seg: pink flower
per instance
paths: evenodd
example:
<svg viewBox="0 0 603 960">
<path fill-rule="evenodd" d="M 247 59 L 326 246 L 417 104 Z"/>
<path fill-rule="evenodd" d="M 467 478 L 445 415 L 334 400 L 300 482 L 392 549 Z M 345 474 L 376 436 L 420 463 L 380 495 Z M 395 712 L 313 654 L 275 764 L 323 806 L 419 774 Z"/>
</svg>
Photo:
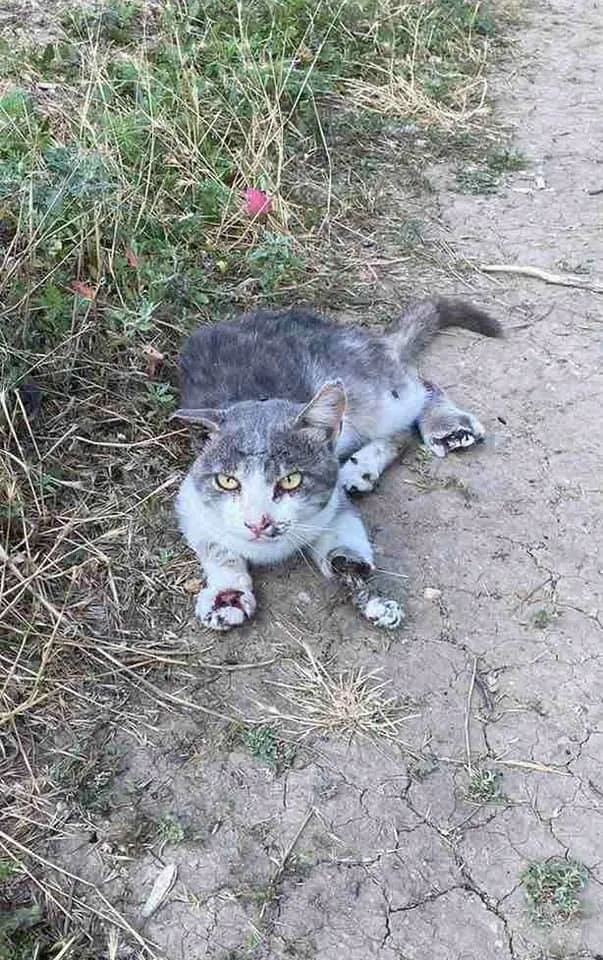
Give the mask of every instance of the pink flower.
<svg viewBox="0 0 603 960">
<path fill-rule="evenodd" d="M 271 200 L 263 190 L 251 187 L 244 190 L 244 210 L 247 215 L 253 218 L 264 217 L 268 215 L 273 209 L 273 205 Z"/>
</svg>

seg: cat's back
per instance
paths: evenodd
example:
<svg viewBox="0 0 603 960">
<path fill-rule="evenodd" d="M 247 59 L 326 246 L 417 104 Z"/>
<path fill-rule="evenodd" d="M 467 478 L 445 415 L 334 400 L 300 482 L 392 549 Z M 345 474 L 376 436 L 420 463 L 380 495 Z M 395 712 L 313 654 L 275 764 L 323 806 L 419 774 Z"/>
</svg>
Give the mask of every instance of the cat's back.
<svg viewBox="0 0 603 960">
<path fill-rule="evenodd" d="M 313 393 L 313 356 L 321 341 L 333 334 L 334 325 L 313 312 L 301 309 L 293 309 L 285 311 L 256 311 L 233 321 L 199 327 L 186 341 L 180 356 L 182 404 L 190 408 L 223 405 L 243 400 L 284 397 L 301 403 L 307 401 Z"/>
</svg>

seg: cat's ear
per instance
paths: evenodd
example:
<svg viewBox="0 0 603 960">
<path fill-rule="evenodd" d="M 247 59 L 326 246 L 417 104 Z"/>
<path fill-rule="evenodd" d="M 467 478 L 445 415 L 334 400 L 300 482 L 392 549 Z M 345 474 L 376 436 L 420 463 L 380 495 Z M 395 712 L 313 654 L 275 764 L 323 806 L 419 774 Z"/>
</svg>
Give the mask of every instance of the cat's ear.
<svg viewBox="0 0 603 960">
<path fill-rule="evenodd" d="M 209 437 L 219 432 L 225 420 L 226 411 L 218 409 L 189 409 L 181 408 L 172 413 L 168 420 L 182 420 L 188 423 L 191 429 L 191 435 L 193 442 L 196 447 L 200 447 L 206 442 Z"/>
<path fill-rule="evenodd" d="M 297 429 L 311 431 L 316 440 L 320 442 L 334 442 L 340 431 L 343 417 L 347 406 L 347 400 L 345 390 L 341 380 L 325 383 L 309 403 L 296 418 L 295 425 Z"/>
</svg>

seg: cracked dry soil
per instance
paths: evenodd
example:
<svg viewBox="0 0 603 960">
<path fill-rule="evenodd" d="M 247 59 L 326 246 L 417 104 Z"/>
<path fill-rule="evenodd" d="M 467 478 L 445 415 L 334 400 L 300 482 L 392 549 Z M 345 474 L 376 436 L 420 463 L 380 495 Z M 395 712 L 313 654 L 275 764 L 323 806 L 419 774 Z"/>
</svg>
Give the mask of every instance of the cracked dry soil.
<svg viewBox="0 0 603 960">
<path fill-rule="evenodd" d="M 178 881 L 165 905 L 140 928 L 169 960 L 212 958 L 460 960 L 597 957 L 603 952 L 603 679 L 600 558 L 601 398 L 600 363 L 601 295 L 520 278 L 477 275 L 470 295 L 504 320 L 509 336 L 496 344 L 456 334 L 439 339 L 425 368 L 488 425 L 489 443 L 474 452 L 429 465 L 430 482 L 421 484 L 407 463 L 393 468 L 361 507 L 373 529 L 384 567 L 408 573 L 408 625 L 386 640 L 329 597 L 309 569 L 258 576 L 262 611 L 253 627 L 217 640 L 212 659 L 268 660 L 295 651 L 293 620 L 322 657 L 334 657 L 336 668 L 380 669 L 391 681 L 391 692 L 412 700 L 414 717 L 402 727 L 409 751 L 324 738 L 276 773 L 239 746 L 216 742 L 210 723 L 159 716 L 145 743 L 128 747 L 127 767 L 119 777 L 123 792 L 139 789 L 141 812 L 169 811 L 184 828 L 184 841 L 163 848 L 163 861 L 178 864 Z M 455 193 L 453 171 L 442 164 L 427 172 L 437 190 L 441 220 L 459 255 L 491 263 L 525 263 L 555 270 L 603 260 L 602 195 L 588 193 L 603 187 L 603 10 L 596 0 L 554 0 L 531 9 L 511 63 L 500 65 L 493 79 L 500 117 L 514 126 L 516 147 L 531 160 L 528 170 L 512 174 L 496 196 L 466 196 Z M 530 860 L 570 855 L 590 870 L 579 917 L 566 924 L 543 928 L 531 920 L 519 879 Z M 116 869 L 102 889 L 136 925 L 159 864 L 149 853 Z M 219 673 L 207 692 L 204 677 L 198 693 L 245 706 L 274 699 L 271 667 L 259 671 Z M 473 768 L 499 771 L 501 795 L 494 804 L 469 802 L 468 747 Z M 97 852 L 89 852 L 80 872 L 108 879 Z M 441 292 L 463 293 L 457 284 L 439 279 Z"/>
</svg>

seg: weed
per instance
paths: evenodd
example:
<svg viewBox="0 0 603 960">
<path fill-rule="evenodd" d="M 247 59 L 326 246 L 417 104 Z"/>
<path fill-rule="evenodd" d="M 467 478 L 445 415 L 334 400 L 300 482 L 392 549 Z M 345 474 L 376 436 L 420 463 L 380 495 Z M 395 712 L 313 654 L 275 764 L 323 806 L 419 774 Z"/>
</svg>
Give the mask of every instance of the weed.
<svg viewBox="0 0 603 960">
<path fill-rule="evenodd" d="M 362 669 L 332 673 L 314 654 L 305 642 L 300 641 L 302 660 L 289 663 L 282 679 L 276 682 L 275 686 L 286 705 L 282 712 L 273 707 L 272 713 L 279 725 L 301 737 L 327 734 L 343 736 L 350 738 L 361 737 L 377 741 L 382 740 L 399 741 L 401 724 L 412 717 L 407 712 L 408 704 L 387 694 L 388 680 L 381 679 L 377 671 L 367 672 Z"/>
<path fill-rule="evenodd" d="M 15 876 L 18 872 L 18 867 L 13 861 L 7 860 L 0 860 L 0 883 L 1 883 Z"/>
<path fill-rule="evenodd" d="M 486 164 L 489 170 L 495 173 L 502 174 L 526 169 L 528 162 L 525 156 L 520 152 L 507 149 L 499 149 L 489 153 L 486 159 Z"/>
<path fill-rule="evenodd" d="M 163 383 L 152 383 L 150 382 L 146 384 L 152 406 L 161 411 L 168 411 L 176 405 L 176 399 L 174 390 L 169 384 Z"/>
<path fill-rule="evenodd" d="M 588 875 L 586 868 L 579 861 L 551 858 L 546 860 L 531 863 L 521 875 L 520 880 L 525 892 L 533 918 L 539 923 L 546 925 L 571 920 L 580 910 L 579 894 L 587 883 Z"/>
<path fill-rule="evenodd" d="M 185 831 L 178 819 L 170 815 L 165 815 L 159 822 L 157 826 L 157 831 L 160 841 L 165 844 L 177 844 L 183 842 L 185 835 Z"/>
<path fill-rule="evenodd" d="M 56 785 L 60 787 L 65 797 L 93 816 L 107 816 L 112 809 L 114 781 L 121 769 L 123 758 L 122 750 L 104 739 L 105 733 L 100 727 L 94 737 L 81 743 L 79 752 L 62 757 L 52 771 L 52 778 Z"/>
<path fill-rule="evenodd" d="M 473 194 L 488 194 L 495 193 L 501 185 L 506 173 L 525 169 L 528 160 L 521 154 L 507 149 L 501 149 L 489 153 L 482 162 L 458 168 L 455 172 L 457 184 L 461 192 Z"/>
<path fill-rule="evenodd" d="M 255 726 L 245 731 L 242 736 L 242 741 L 254 758 L 268 766 L 279 773 L 292 765 L 295 755 L 294 748 L 279 738 L 276 731 L 271 726 Z"/>
<path fill-rule="evenodd" d="M 501 784 L 502 776 L 500 772 L 484 767 L 475 768 L 471 771 L 465 793 L 465 797 L 469 802 L 481 805 L 487 803 L 501 802 L 505 800 L 505 796 L 501 789 Z"/>
<path fill-rule="evenodd" d="M 546 608 L 542 608 L 537 610 L 532 617 L 532 622 L 535 627 L 540 630 L 546 630 L 557 618 L 557 614 L 551 610 Z"/>
</svg>

